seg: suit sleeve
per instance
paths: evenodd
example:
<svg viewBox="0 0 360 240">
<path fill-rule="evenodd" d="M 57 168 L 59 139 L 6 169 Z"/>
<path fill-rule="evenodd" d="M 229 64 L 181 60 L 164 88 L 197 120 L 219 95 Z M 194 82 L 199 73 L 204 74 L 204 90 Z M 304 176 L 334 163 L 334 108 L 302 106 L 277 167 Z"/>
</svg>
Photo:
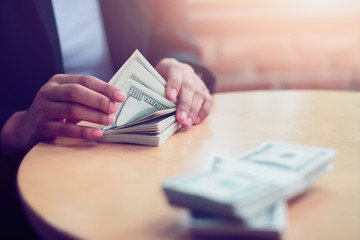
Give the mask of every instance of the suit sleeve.
<svg viewBox="0 0 360 240">
<path fill-rule="evenodd" d="M 2 107 L 0 107 L 0 134 L 2 131 L 3 127 L 6 122 L 16 111 L 16 110 L 9 109 Z M 5 168 L 4 166 L 9 164 L 8 159 L 9 157 L 5 152 L 2 146 L 1 139 L 0 137 L 0 159 L 2 167 L 3 168 Z M 6 169 L 9 167 L 8 165 L 6 168 Z"/>
<path fill-rule="evenodd" d="M 155 66 L 162 58 L 171 57 L 188 64 L 192 66 L 197 74 L 202 78 L 211 93 L 215 92 L 215 78 L 211 71 L 202 64 L 199 58 L 200 54 L 194 38 L 192 37 L 187 16 L 186 2 L 181 0 L 174 0 L 170 1 L 166 0 L 157 0 L 153 6 L 154 19 L 152 25 L 152 33 L 150 43 L 150 62 Z"/>
</svg>

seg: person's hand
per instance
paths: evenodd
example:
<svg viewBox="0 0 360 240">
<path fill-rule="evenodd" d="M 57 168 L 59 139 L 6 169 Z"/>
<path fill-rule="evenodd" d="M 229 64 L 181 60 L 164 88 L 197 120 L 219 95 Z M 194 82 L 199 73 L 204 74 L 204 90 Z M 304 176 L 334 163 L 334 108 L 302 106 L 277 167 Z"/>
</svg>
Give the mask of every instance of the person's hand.
<svg viewBox="0 0 360 240">
<path fill-rule="evenodd" d="M 190 128 L 194 124 L 198 124 L 208 116 L 213 105 L 213 100 L 206 86 L 190 65 L 183 63 L 171 58 L 165 58 L 160 61 L 156 67 L 156 69 L 164 78 L 167 82 L 166 87 L 166 95 L 171 100 L 178 99 L 176 115 L 177 121 L 186 128 Z"/>
<path fill-rule="evenodd" d="M 126 97 L 119 89 L 92 76 L 58 74 L 52 77 L 38 92 L 30 108 L 26 111 L 18 112 L 8 119 L 1 133 L 1 141 L 4 149 L 8 152 L 13 152 L 23 150 L 28 150 L 38 142 L 42 140 L 55 138 L 59 136 L 74 138 L 95 139 L 102 136 L 102 132 L 99 128 L 84 126 L 80 126 L 76 124 L 80 121 L 86 121 L 99 124 L 106 125 L 112 124 L 115 120 L 116 102 L 123 102 Z"/>
</svg>

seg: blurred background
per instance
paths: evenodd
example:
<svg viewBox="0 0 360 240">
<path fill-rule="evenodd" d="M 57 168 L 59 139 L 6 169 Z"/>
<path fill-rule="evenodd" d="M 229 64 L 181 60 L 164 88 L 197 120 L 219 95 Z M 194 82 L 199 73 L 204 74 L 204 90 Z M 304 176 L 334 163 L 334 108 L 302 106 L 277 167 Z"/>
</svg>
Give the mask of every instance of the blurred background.
<svg viewBox="0 0 360 240">
<path fill-rule="evenodd" d="M 321 89 L 360 90 L 360 0 L 187 0 L 192 30 L 200 47 L 203 61 L 215 74 L 218 80 L 216 92 L 247 90 L 272 89 Z"/>
</svg>

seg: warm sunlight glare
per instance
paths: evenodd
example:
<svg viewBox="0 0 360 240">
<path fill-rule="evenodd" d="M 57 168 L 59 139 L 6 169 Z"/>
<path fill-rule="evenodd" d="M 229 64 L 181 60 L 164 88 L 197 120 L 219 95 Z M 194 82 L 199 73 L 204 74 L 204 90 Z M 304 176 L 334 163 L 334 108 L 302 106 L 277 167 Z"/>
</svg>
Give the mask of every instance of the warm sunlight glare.
<svg viewBox="0 0 360 240">
<path fill-rule="evenodd" d="M 346 13 L 354 11 L 359 11 L 359 3 L 353 0 L 290 0 L 290 3 L 293 2 L 293 7 L 295 7 L 300 11 L 305 12 L 309 14 L 319 13 L 326 14 L 333 14 Z"/>
</svg>

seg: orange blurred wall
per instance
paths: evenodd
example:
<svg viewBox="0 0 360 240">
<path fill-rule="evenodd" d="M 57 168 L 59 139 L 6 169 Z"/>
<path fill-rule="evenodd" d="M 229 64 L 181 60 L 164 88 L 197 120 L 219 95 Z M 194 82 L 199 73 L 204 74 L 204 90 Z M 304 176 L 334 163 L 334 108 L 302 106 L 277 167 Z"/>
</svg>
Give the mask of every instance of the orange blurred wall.
<svg viewBox="0 0 360 240">
<path fill-rule="evenodd" d="M 193 32 L 201 49 L 203 61 L 218 77 L 217 92 L 242 90 L 271 89 L 327 89 L 360 90 L 360 1 L 350 0 L 313 0 L 309 1 L 299 0 L 188 0 L 189 16 Z"/>
</svg>

